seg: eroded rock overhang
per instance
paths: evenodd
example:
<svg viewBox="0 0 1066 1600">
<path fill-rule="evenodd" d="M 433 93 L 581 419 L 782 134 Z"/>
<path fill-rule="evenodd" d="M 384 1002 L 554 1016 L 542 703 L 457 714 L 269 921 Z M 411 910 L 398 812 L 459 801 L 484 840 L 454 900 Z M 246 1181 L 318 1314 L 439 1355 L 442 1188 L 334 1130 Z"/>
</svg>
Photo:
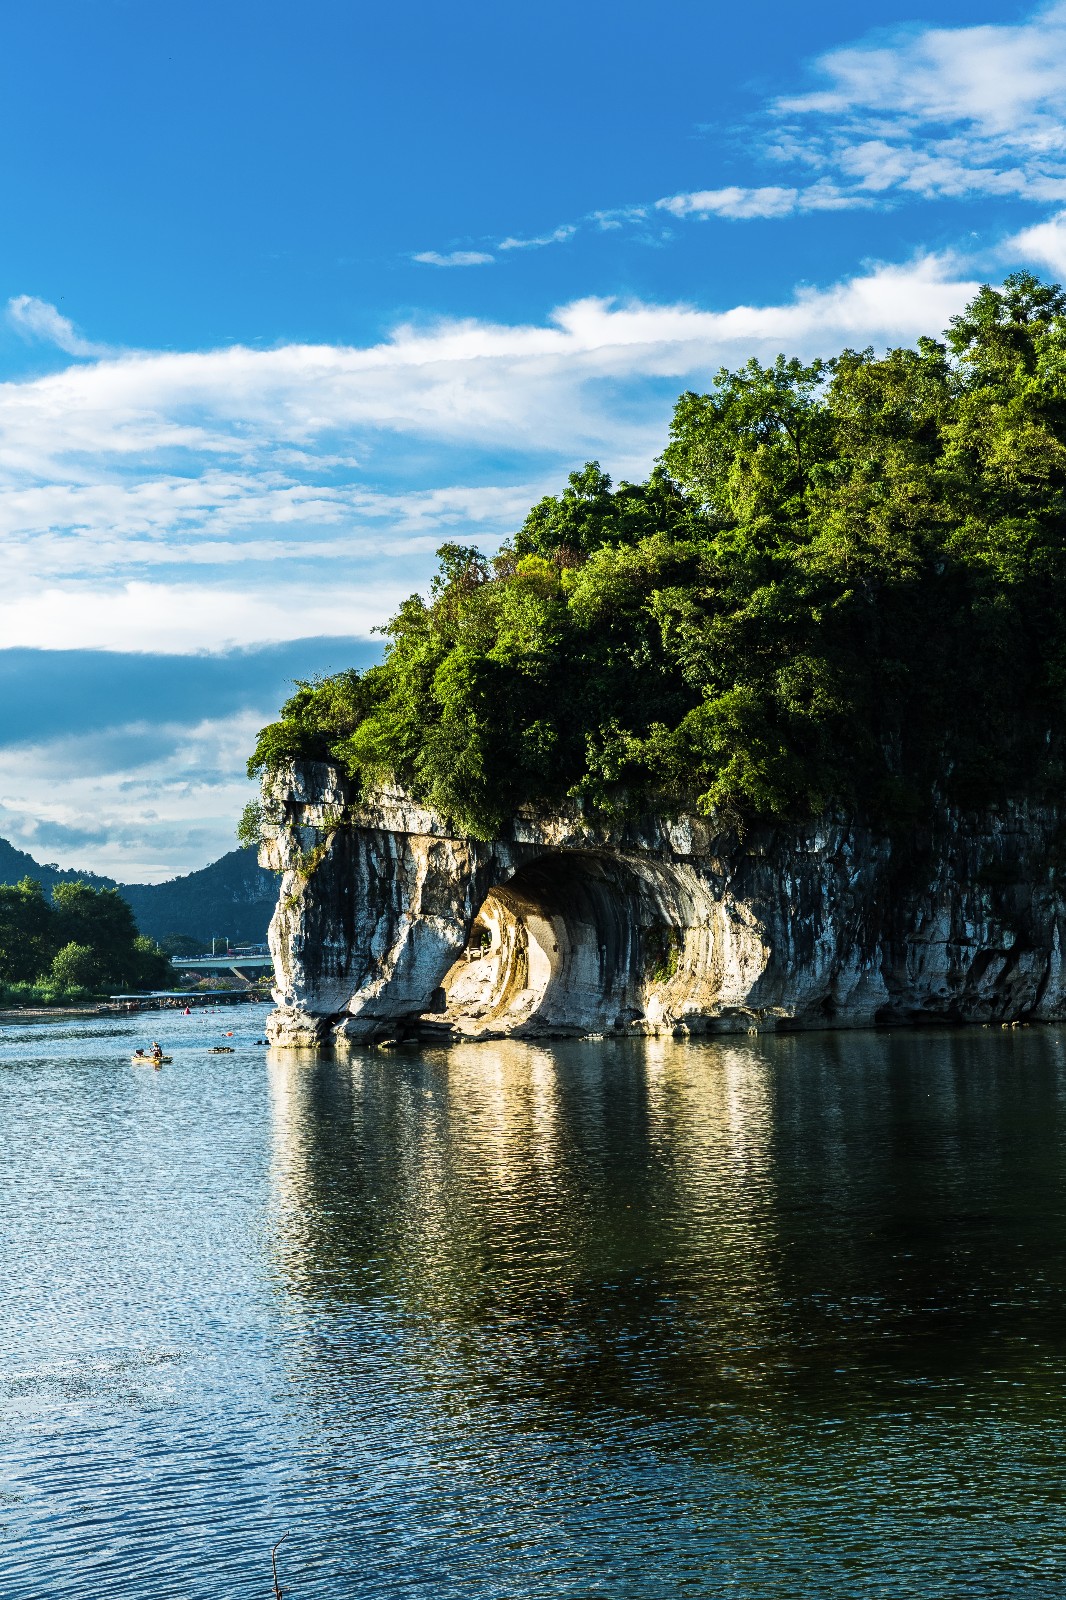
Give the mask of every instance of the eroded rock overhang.
<svg viewBox="0 0 1066 1600">
<path fill-rule="evenodd" d="M 398 790 L 355 803 L 343 775 L 327 764 L 305 763 L 275 775 L 265 792 L 270 823 L 260 859 L 281 874 L 279 904 L 269 931 L 275 974 L 273 1037 L 298 1044 L 335 1034 L 353 1040 L 742 1030 L 754 1027 L 866 1026 L 884 1022 L 1053 1020 L 1064 1013 L 1060 949 L 1064 907 L 1054 864 L 1061 829 L 1057 813 L 1018 807 L 976 819 L 945 813 L 934 830 L 892 841 L 837 818 L 804 828 L 755 831 L 741 840 L 700 817 L 646 817 L 609 826 L 591 825 L 577 813 L 544 817 L 520 812 L 492 842 L 467 838 Z"/>
</svg>

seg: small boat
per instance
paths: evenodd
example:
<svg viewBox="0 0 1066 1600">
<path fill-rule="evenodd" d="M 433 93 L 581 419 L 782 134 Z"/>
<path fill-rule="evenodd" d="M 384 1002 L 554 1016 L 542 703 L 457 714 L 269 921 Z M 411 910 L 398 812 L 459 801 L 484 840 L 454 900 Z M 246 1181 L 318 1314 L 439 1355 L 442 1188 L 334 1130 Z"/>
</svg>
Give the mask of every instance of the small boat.
<svg viewBox="0 0 1066 1600">
<path fill-rule="evenodd" d="M 130 1062 L 134 1065 L 147 1065 L 158 1066 L 162 1064 L 172 1062 L 172 1056 L 164 1054 L 154 1054 L 147 1052 L 140 1051 L 132 1054 Z"/>
<path fill-rule="evenodd" d="M 223 1046 L 217 1046 L 213 1047 L 210 1047 L 208 1053 L 235 1053 L 233 1047 Z"/>
</svg>

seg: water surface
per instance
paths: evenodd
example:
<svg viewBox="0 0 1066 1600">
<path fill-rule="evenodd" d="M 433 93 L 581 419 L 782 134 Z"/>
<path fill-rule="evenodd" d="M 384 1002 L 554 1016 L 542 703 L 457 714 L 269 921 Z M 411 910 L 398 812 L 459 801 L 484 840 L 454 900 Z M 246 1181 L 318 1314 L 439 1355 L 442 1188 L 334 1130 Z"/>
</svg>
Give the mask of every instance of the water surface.
<svg viewBox="0 0 1066 1600">
<path fill-rule="evenodd" d="M 1066 1037 L 1046 1030 L 827 1035 L 707 1042 L 593 1042 L 324 1057 L 257 1048 L 265 1013 L 251 1008 L 157 1022 L 174 1063 L 157 1071 L 128 1064 L 143 1020 L 0 1028 L 0 1592 L 10 1600 L 92 1596 L 218 1600 L 270 1593 L 269 1545 L 286 1532 L 279 1559 L 287 1600 L 495 1600 L 523 1596 L 679 1597 L 1060 1596 L 1066 1586 L 1062 1463 L 1066 1437 L 1066 1168 L 1063 1150 Z M 206 1054 L 233 1027 L 233 1056 Z"/>
</svg>

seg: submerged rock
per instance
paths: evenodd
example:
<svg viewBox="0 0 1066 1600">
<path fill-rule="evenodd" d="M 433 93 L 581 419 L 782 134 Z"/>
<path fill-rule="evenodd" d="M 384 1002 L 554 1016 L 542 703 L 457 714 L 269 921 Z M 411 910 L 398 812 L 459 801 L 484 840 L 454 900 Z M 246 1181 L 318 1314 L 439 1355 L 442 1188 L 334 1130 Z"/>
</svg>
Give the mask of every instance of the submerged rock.
<svg viewBox="0 0 1066 1600">
<path fill-rule="evenodd" d="M 517 814 L 496 840 L 473 841 L 399 791 L 354 804 L 341 773 L 324 763 L 302 763 L 275 776 L 265 798 L 275 821 L 262 848 L 261 863 L 282 873 L 279 903 L 270 927 L 277 1007 L 268 1030 L 278 1042 L 307 1043 L 335 1034 L 352 1040 L 724 1031 L 771 1027 L 857 1027 L 897 1022 L 1055 1020 L 1066 1015 L 1061 948 L 1065 901 L 1058 879 L 1064 822 L 1057 811 L 1017 805 L 979 816 L 943 811 L 931 827 L 889 839 L 839 817 L 805 827 L 753 830 L 741 839 L 701 817 L 649 817 L 605 828 L 579 816 Z"/>
</svg>

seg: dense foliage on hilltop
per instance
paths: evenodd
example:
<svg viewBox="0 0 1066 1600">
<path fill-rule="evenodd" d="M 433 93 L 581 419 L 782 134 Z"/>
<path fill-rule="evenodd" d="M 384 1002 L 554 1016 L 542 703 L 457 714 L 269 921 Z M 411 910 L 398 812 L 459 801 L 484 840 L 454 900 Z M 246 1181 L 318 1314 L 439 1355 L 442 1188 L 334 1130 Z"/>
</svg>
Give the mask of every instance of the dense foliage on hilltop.
<svg viewBox="0 0 1066 1600">
<path fill-rule="evenodd" d="M 645 484 L 613 484 L 594 462 L 572 476 L 561 496 L 544 498 L 493 561 L 471 547 L 444 545 L 429 599 L 410 597 L 389 624 L 383 664 L 302 685 L 260 738 L 250 768 L 263 771 L 295 756 L 335 759 L 363 785 L 393 778 L 476 835 L 489 835 L 518 804 L 575 801 L 600 814 L 640 805 L 697 806 L 736 819 L 806 816 L 835 803 L 887 822 L 921 814 L 934 794 L 970 806 L 1059 783 L 1066 686 L 1066 294 L 1021 274 L 998 290 L 984 287 L 944 336 L 885 353 L 847 350 L 830 360 L 779 359 L 719 373 L 710 392 L 680 397 L 662 460 Z"/>
<path fill-rule="evenodd" d="M 27 877 L 16 885 L 0 885 L 0 987 L 28 984 L 61 992 L 97 992 L 109 988 L 138 989 L 162 986 L 173 980 L 170 965 L 151 940 L 138 934 L 132 911 L 116 889 L 100 889 L 81 881 L 57 883 L 49 900 L 38 881 Z"/>
</svg>

